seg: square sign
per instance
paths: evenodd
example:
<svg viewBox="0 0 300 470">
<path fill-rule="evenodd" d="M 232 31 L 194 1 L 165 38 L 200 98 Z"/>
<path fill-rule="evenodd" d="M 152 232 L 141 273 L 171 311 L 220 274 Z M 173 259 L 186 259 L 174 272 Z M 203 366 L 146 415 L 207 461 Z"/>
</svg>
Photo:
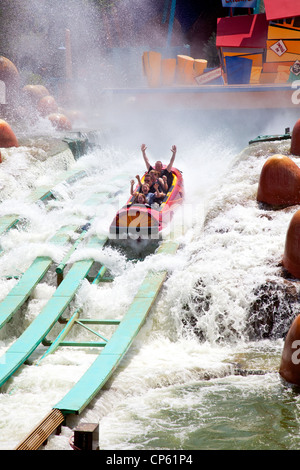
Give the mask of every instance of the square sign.
<svg viewBox="0 0 300 470">
<path fill-rule="evenodd" d="M 280 40 L 278 41 L 269 48 L 279 56 L 282 56 L 287 50 L 287 48 L 284 43 L 283 40 Z"/>
</svg>

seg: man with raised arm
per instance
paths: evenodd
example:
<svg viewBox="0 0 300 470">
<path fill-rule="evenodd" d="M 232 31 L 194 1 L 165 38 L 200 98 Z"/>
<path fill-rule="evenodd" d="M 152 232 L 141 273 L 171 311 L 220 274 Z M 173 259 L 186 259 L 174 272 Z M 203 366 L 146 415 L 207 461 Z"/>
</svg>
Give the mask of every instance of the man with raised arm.
<svg viewBox="0 0 300 470">
<path fill-rule="evenodd" d="M 141 147 L 142 154 L 146 165 L 147 171 L 149 172 L 154 169 L 159 172 L 159 176 L 162 177 L 165 175 L 167 178 L 168 189 L 171 186 L 173 178 L 171 171 L 176 155 L 177 149 L 175 145 L 173 145 L 171 149 L 172 155 L 172 156 L 169 163 L 166 168 L 163 169 L 163 165 L 161 161 L 157 161 L 154 168 L 150 165 L 148 158 L 146 154 L 146 150 L 147 148 L 145 144 L 142 144 Z"/>
</svg>

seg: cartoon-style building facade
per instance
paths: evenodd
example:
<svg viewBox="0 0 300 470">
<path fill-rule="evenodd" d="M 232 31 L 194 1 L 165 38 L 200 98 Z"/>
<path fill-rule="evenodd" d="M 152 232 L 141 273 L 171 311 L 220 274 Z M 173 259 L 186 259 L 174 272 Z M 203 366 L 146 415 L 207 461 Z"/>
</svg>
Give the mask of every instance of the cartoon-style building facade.
<svg viewBox="0 0 300 470">
<path fill-rule="evenodd" d="M 218 49 L 225 82 L 229 84 L 238 83 L 277 83 L 287 83 L 300 77 L 300 0 L 264 0 L 265 13 L 231 16 L 218 19 L 216 45 Z"/>
</svg>

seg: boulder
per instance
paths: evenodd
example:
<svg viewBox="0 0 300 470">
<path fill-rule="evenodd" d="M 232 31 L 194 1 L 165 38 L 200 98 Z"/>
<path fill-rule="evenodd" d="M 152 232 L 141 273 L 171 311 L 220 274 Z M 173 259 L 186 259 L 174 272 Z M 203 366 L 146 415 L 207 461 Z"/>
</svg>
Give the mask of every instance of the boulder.
<svg viewBox="0 0 300 470">
<path fill-rule="evenodd" d="M 19 145 L 17 138 L 9 124 L 5 121 L 0 119 L 0 148 L 18 147 Z"/>
</svg>

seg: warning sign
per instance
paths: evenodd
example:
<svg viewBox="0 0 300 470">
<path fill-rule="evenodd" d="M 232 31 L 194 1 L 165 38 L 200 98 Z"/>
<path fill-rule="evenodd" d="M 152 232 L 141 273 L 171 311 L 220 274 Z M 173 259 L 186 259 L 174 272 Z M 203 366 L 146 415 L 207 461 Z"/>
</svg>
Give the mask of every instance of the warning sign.
<svg viewBox="0 0 300 470">
<path fill-rule="evenodd" d="M 278 41 L 269 48 L 279 56 L 282 56 L 287 50 L 287 48 L 284 43 L 283 40 L 280 40 Z"/>
</svg>

